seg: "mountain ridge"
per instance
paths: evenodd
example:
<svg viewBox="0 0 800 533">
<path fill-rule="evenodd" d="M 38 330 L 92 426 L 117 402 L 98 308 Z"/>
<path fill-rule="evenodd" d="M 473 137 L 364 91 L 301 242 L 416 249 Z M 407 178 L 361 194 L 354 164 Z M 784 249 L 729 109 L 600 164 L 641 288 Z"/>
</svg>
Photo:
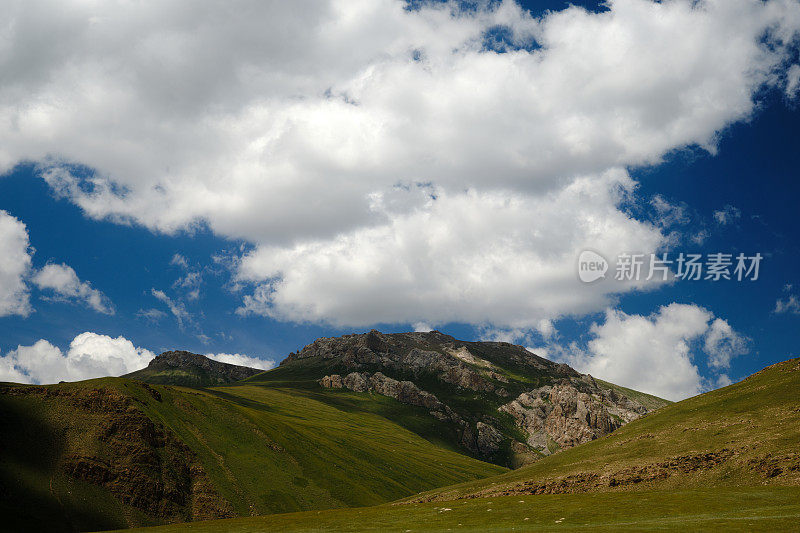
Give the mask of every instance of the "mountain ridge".
<svg viewBox="0 0 800 533">
<path fill-rule="evenodd" d="M 205 356 L 182 350 L 165 351 L 152 359 L 145 368 L 120 376 L 153 384 L 178 385 L 200 387 L 225 384 L 243 380 L 263 372 L 264 370 L 216 361 Z"/>
<path fill-rule="evenodd" d="M 647 417 L 637 420 L 604 438 L 503 475 L 413 497 L 407 501 L 437 501 L 505 495 L 576 493 L 628 490 L 657 490 L 714 486 L 732 487 L 753 486 L 800 486 L 800 452 L 796 449 L 800 438 L 800 408 L 796 392 L 800 389 L 800 357 L 766 367 L 737 383 L 672 404 Z"/>
<path fill-rule="evenodd" d="M 544 458 L 530 466 L 470 482 L 439 488 L 382 506 L 303 513 L 290 513 L 244 519 L 203 522 L 197 531 L 217 533 L 234 529 L 243 533 L 266 531 L 334 531 L 338 530 L 381 531 L 397 529 L 420 531 L 493 531 L 504 530 L 559 531 L 657 530 L 686 531 L 795 531 L 800 517 L 800 453 L 796 450 L 800 437 L 800 359 L 792 359 L 764 369 L 735 384 L 677 402 L 637 420 L 604 437 Z M 181 528 L 167 526 L 147 530 L 156 533 L 178 532 Z"/>
<path fill-rule="evenodd" d="M 430 416 L 451 427 L 455 442 L 470 455 L 506 466 L 516 467 L 563 449 L 598 438 L 669 402 L 637 391 L 639 398 L 649 398 L 649 407 L 625 395 L 622 388 L 581 374 L 567 365 L 545 359 L 520 346 L 508 343 L 463 341 L 437 331 L 386 334 L 373 330 L 366 333 L 320 338 L 291 354 L 276 369 L 248 380 L 264 382 L 299 377 L 325 388 L 382 394 L 408 404 L 428 408 Z"/>
</svg>

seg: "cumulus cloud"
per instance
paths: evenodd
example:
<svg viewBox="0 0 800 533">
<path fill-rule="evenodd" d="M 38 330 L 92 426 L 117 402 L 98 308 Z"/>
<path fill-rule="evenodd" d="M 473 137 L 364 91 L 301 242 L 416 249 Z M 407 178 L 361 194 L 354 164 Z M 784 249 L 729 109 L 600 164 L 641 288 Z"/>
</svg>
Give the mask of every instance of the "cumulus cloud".
<svg viewBox="0 0 800 533">
<path fill-rule="evenodd" d="M 800 26 L 800 5 L 790 0 L 613 1 L 603 14 L 572 7 L 535 19 L 510 0 L 461 11 L 455 3 L 426 3 L 414 10 L 399 0 L 345 0 L 241 3 L 233 10 L 222 4 L 189 2 L 117 4 L 54 0 L 16 3 L 6 13 L 1 67 L 8 80 L 0 91 L 0 172 L 23 160 L 36 161 L 49 184 L 93 217 L 136 222 L 165 233 L 205 225 L 219 235 L 249 241 L 257 248 L 243 259 L 239 278 L 254 285 L 242 311 L 289 319 L 357 325 L 383 320 L 437 323 L 454 320 L 514 327 L 605 307 L 615 291 L 577 289 L 567 280 L 580 247 L 597 236 L 647 254 L 665 242 L 658 228 L 631 219 L 614 193 L 622 181 L 631 194 L 636 185 L 620 169 L 658 163 L 670 151 L 695 144 L 713 152 L 718 131 L 753 114 L 755 95 L 765 86 L 791 88 L 791 44 Z M 507 30 L 508 46 L 486 46 L 485 34 L 500 27 Z M 576 188 L 598 192 L 584 206 Z M 554 230 L 564 241 L 545 235 Z"/>
<path fill-rule="evenodd" d="M 11 315 L 27 316 L 31 311 L 29 293 L 25 280 L 29 272 L 31 264 L 31 258 L 29 250 L 29 239 L 26 227 L 23 223 L 5 211 L 0 210 L 0 317 Z"/>
<path fill-rule="evenodd" d="M 236 365 L 265 370 L 270 370 L 276 366 L 276 362 L 273 360 L 268 360 L 240 354 L 231 354 L 223 353 L 211 354 L 206 354 L 207 357 L 216 361 Z"/>
<path fill-rule="evenodd" d="M 627 250 L 654 250 L 662 241 L 662 235 L 654 226 L 631 219 L 615 207 L 623 192 L 633 185 L 625 171 L 616 171 L 599 178 L 575 180 L 570 186 L 544 197 L 470 192 L 453 195 L 438 191 L 425 208 L 391 218 L 391 223 L 341 235 L 335 239 L 302 243 L 291 248 L 261 247 L 244 257 L 239 268 L 240 280 L 253 281 L 268 277 L 245 302 L 240 312 L 261 314 L 284 320 L 326 322 L 339 326 L 359 326 L 378 322 L 435 324 L 447 322 L 487 323 L 510 328 L 538 328 L 543 320 L 571 313 L 584 313 L 609 304 L 615 292 L 642 285 L 635 283 L 607 283 L 580 285 L 575 270 L 579 250 L 596 247 L 612 257 Z"/>
<path fill-rule="evenodd" d="M 719 318 L 714 320 L 706 333 L 705 339 L 704 350 L 709 357 L 708 363 L 712 367 L 718 369 L 724 369 L 729 367 L 731 359 L 739 355 L 745 354 L 749 352 L 748 343 L 748 339 L 740 335 L 723 319 Z"/>
<path fill-rule="evenodd" d="M 81 281 L 74 270 L 66 264 L 47 264 L 33 276 L 32 281 L 41 291 L 50 291 L 54 294 L 56 299 L 79 301 L 87 305 L 95 311 L 105 314 L 113 315 L 115 311 L 113 304 L 103 293 L 93 288 L 90 283 Z"/>
<path fill-rule="evenodd" d="M 62 381 L 74 381 L 106 376 L 117 376 L 146 367 L 155 354 L 145 349 L 136 347 L 133 343 L 121 336 L 116 338 L 91 332 L 86 332 L 74 337 L 66 353 L 46 340 L 40 340 L 30 346 L 19 346 L 0 358 L 0 380 L 27 383 L 47 384 Z"/>
<path fill-rule="evenodd" d="M 619 310 L 607 309 L 603 324 L 596 323 L 591 326 L 591 340 L 583 347 L 574 343 L 567 347 L 550 345 L 543 351 L 548 357 L 568 362 L 581 371 L 612 382 L 673 400 L 678 400 L 698 394 L 715 384 L 731 383 L 727 375 L 719 374 L 713 383 L 703 379 L 697 365 L 702 354 L 708 367 L 718 372 L 728 367 L 732 357 L 746 353 L 748 340 L 733 330 L 725 320 L 716 317 L 707 309 L 694 305 L 671 303 L 649 316 L 629 315 Z"/>
</svg>

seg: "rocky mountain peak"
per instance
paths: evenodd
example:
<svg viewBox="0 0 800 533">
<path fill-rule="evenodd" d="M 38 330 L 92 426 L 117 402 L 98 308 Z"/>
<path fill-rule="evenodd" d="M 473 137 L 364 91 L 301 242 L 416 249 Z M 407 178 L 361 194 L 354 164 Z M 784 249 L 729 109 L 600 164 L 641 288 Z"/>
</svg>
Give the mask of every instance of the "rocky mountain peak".
<svg viewBox="0 0 800 533">
<path fill-rule="evenodd" d="M 164 352 L 152 359 L 146 368 L 124 376 L 151 383 L 199 386 L 229 383 L 249 378 L 264 371 L 263 370 L 215 361 L 203 355 L 180 350 Z"/>
<path fill-rule="evenodd" d="M 500 462 L 499 455 L 505 455 L 507 464 L 534 459 L 602 436 L 649 412 L 642 404 L 622 393 L 620 388 L 600 382 L 569 367 L 540 357 L 521 346 L 500 342 L 466 342 L 437 331 L 386 334 L 373 330 L 365 333 L 318 339 L 287 358 L 281 365 L 294 367 L 306 365 L 330 370 L 318 378 L 318 384 L 327 388 L 382 394 L 404 403 L 426 409 L 440 422 L 453 425 L 461 445 L 475 455 Z"/>
</svg>

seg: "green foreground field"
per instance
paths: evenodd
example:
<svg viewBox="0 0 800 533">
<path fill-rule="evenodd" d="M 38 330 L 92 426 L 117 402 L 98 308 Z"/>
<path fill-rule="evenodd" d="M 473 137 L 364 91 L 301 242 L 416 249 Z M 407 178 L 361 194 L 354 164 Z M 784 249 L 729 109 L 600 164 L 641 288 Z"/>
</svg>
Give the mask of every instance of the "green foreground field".
<svg viewBox="0 0 800 533">
<path fill-rule="evenodd" d="M 516 496 L 474 499 L 451 502 L 401 505 L 387 505 L 365 508 L 280 514 L 262 517 L 191 523 L 135 530 L 140 533 L 172 533 L 183 531 L 198 533 L 250 533 L 274 531 L 288 532 L 427 531 L 611 531 L 624 529 L 630 531 L 800 531 L 800 487 L 760 487 L 732 489 L 701 489 L 682 491 L 664 491 Z"/>
</svg>

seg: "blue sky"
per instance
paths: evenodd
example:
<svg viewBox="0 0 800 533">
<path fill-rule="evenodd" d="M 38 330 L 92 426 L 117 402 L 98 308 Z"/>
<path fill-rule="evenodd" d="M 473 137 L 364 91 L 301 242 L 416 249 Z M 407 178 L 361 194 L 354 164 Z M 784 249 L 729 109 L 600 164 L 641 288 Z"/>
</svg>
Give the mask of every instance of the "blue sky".
<svg viewBox="0 0 800 533">
<path fill-rule="evenodd" d="M 507 339 L 610 380 L 676 398 L 716 387 L 798 354 L 794 332 L 800 319 L 800 252 L 797 221 L 800 112 L 796 97 L 797 27 L 792 25 L 799 6 L 735 2 L 702 12 L 681 1 L 667 6 L 636 0 L 585 13 L 562 2 L 493 3 L 459 14 L 428 5 L 404 15 L 388 0 L 357 14 L 368 29 L 386 25 L 384 33 L 353 28 L 332 36 L 305 35 L 304 21 L 288 8 L 274 17 L 300 29 L 298 43 L 233 41 L 212 31 L 181 47 L 169 39 L 132 43 L 141 54 L 127 57 L 123 46 L 101 55 L 112 68 L 98 74 L 84 19 L 115 27 L 114 13 L 15 13 L 28 24 L 63 25 L 65 55 L 11 55 L 14 78 L 1 82 L 0 116 L 16 117 L 3 138 L 0 209 L 27 231 L 30 262 L 13 281 L 27 294 L 28 312 L 0 312 L 0 351 L 9 379 L 45 381 L 31 360 L 66 362 L 64 379 L 137 364 L 168 348 L 277 361 L 316 338 L 366 330 L 403 331 L 433 327 L 462 339 Z M 585 285 L 576 280 L 577 251 L 593 248 L 611 258 L 619 252 L 763 254 L 758 281 L 676 281 L 669 284 Z M 218 62 L 197 59 L 222 38 L 232 57 L 248 56 L 228 87 L 216 83 L 230 73 L 224 49 Z M 480 34 L 505 36 L 509 48 L 495 51 L 470 42 Z M 328 47 L 360 50 L 335 61 L 316 48 L 315 39 L 331 39 Z M 637 22 L 652 23 L 659 8 L 661 41 L 635 29 Z M 786 27 L 776 43 L 763 33 L 779 18 Z M 191 29 L 199 14 L 178 11 L 169 15 Z M 740 42 L 731 42 L 725 27 L 739 25 Z M 110 76 L 114 68 L 132 69 L 121 81 Z M 72 64 L 84 77 L 77 81 L 63 66 Z M 151 25 L 157 10 L 140 14 Z M 373 34 L 396 32 L 395 42 Z M 693 20 L 696 33 L 679 34 Z M 117 356 L 124 366 L 102 366 Z"/>
</svg>

